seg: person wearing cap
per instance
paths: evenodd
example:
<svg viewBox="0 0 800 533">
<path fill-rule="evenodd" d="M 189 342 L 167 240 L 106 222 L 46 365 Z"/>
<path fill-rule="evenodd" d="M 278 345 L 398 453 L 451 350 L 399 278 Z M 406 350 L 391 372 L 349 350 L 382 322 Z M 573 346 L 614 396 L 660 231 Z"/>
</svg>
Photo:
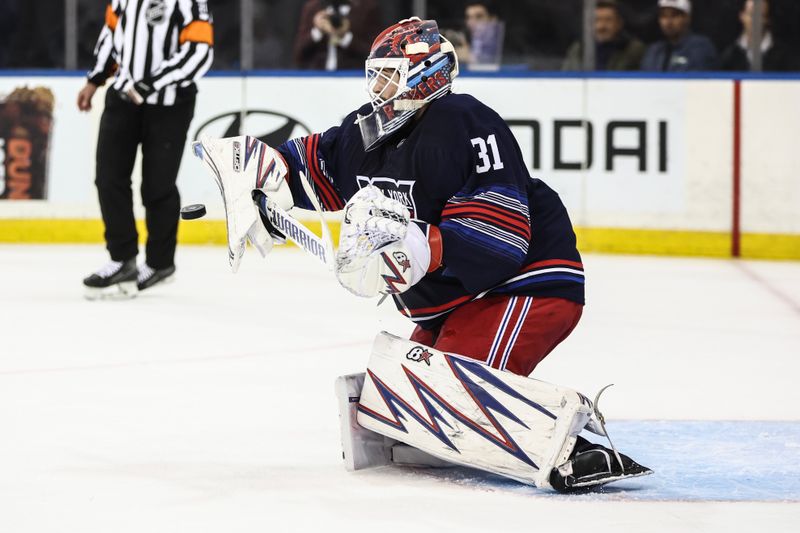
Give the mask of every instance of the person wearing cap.
<svg viewBox="0 0 800 533">
<path fill-rule="evenodd" d="M 692 33 L 690 29 L 691 17 L 691 5 L 690 0 L 659 0 L 658 5 L 659 11 L 658 15 L 659 25 L 664 36 L 663 40 L 654 43 L 649 46 L 642 61 L 641 70 L 648 71 L 680 72 L 687 71 L 713 70 L 719 67 L 716 50 L 710 39 L 705 36 Z"/>
</svg>

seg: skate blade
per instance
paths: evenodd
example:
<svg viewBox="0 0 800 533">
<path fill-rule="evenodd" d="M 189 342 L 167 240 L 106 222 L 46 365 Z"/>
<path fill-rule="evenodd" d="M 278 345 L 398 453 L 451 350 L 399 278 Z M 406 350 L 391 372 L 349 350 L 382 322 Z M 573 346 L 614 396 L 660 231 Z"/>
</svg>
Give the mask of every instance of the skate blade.
<svg viewBox="0 0 800 533">
<path fill-rule="evenodd" d="M 597 487 L 618 481 L 654 474 L 653 470 L 643 467 L 640 471 L 639 469 L 623 474 L 614 476 L 598 478 L 594 480 L 589 480 L 582 482 L 576 483 L 570 486 L 571 489 L 583 489 Z"/>
<path fill-rule="evenodd" d="M 137 296 L 138 290 L 136 281 L 129 281 L 120 283 L 107 287 L 101 288 L 85 287 L 84 296 L 87 300 L 93 301 L 100 300 L 124 300 L 131 299 Z"/>
<path fill-rule="evenodd" d="M 175 280 L 175 272 L 167 277 L 160 280 L 153 284 L 149 286 L 138 289 L 139 292 L 146 291 L 150 291 L 154 288 L 159 287 L 163 285 L 167 285 L 172 284 Z"/>
</svg>

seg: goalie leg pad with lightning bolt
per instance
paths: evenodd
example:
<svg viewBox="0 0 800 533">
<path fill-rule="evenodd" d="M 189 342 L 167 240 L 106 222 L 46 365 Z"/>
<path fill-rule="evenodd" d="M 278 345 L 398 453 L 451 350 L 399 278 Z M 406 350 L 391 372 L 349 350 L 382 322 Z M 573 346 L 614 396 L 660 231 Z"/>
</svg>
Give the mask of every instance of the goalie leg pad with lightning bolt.
<svg viewBox="0 0 800 533">
<path fill-rule="evenodd" d="M 435 467 L 449 467 L 454 465 L 430 455 L 420 450 L 361 427 L 357 421 L 358 405 L 365 378 L 365 373 L 357 373 L 338 377 L 335 383 L 335 391 L 338 402 L 342 445 L 342 457 L 347 471 L 354 471 L 392 464 L 397 465 Z"/>
<path fill-rule="evenodd" d="M 549 474 L 554 467 L 567 461 L 575 445 L 578 434 L 590 419 L 592 412 L 588 400 L 576 391 L 544 382 L 496 370 L 474 360 L 441 352 L 383 332 L 377 336 L 374 344 L 358 406 L 357 422 L 362 428 L 405 443 L 442 460 L 487 471 L 540 487 L 550 487 Z"/>
</svg>

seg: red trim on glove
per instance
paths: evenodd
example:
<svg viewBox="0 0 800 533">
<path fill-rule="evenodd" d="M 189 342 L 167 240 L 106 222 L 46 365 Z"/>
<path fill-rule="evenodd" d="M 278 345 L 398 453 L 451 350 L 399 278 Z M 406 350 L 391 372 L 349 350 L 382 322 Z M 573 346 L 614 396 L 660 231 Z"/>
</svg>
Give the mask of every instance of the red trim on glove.
<svg viewBox="0 0 800 533">
<path fill-rule="evenodd" d="M 443 249 L 440 230 L 436 225 L 429 225 L 428 236 L 428 242 L 430 250 L 431 258 L 429 266 L 427 270 L 428 273 L 432 272 L 438 269 L 442 264 Z"/>
</svg>

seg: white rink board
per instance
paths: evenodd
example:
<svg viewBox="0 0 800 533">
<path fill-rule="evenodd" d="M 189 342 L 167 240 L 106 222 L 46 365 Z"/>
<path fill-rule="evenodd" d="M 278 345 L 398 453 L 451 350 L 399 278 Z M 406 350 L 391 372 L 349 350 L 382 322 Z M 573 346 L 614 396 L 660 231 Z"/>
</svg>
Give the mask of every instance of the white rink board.
<svg viewBox="0 0 800 533">
<path fill-rule="evenodd" d="M 532 175 L 542 178 L 559 192 L 578 226 L 719 231 L 730 230 L 732 195 L 733 81 L 723 80 L 480 78 L 457 79 L 456 90 L 474 95 L 496 109 L 504 119 L 518 122 L 512 127 Z M 797 178 L 800 161 L 791 141 L 800 135 L 800 82 L 743 81 L 743 227 L 744 231 L 800 233 L 800 184 Z M 244 130 L 260 136 L 294 123 L 287 133 L 292 136 L 327 130 L 366 99 L 361 77 L 258 76 L 249 78 L 208 77 L 201 80 L 197 107 L 189 135 L 194 136 L 201 126 L 211 135 L 223 135 L 243 109 L 251 112 L 244 119 Z M 95 109 L 89 114 L 80 114 L 75 107 L 76 95 L 84 80 L 77 77 L 50 77 L 28 78 L 0 77 L 0 95 L 22 85 L 51 87 L 57 98 L 50 161 L 50 199 L 46 202 L 0 202 L 0 218 L 99 217 L 94 184 L 94 154 L 103 90 L 95 96 Z M 211 219 L 223 217 L 215 185 L 190 154 L 188 143 L 178 181 L 185 203 L 206 203 Z M 628 150 L 639 145 L 638 128 L 616 128 L 611 144 L 608 140 L 610 122 L 640 123 L 646 136 L 644 170 L 640 169 L 640 159 L 629 155 L 607 156 L 609 144 Z M 574 126 L 585 118 L 592 126 L 592 166 L 587 168 L 586 128 Z M 561 131 L 561 151 L 555 152 L 555 134 L 558 121 L 568 121 Z M 573 169 L 560 169 L 557 159 L 580 167 Z M 534 165 L 534 144 L 538 146 L 538 165 Z M 141 179 L 135 172 L 134 185 Z M 534 135 L 534 122 L 540 135 Z"/>
<path fill-rule="evenodd" d="M 743 182 L 742 199 L 742 231 L 754 232 L 800 233 L 800 150 L 797 143 L 800 138 L 800 81 L 783 81 L 777 82 L 751 81 L 742 84 L 742 101 L 743 105 L 742 122 L 742 176 Z"/>
</svg>

